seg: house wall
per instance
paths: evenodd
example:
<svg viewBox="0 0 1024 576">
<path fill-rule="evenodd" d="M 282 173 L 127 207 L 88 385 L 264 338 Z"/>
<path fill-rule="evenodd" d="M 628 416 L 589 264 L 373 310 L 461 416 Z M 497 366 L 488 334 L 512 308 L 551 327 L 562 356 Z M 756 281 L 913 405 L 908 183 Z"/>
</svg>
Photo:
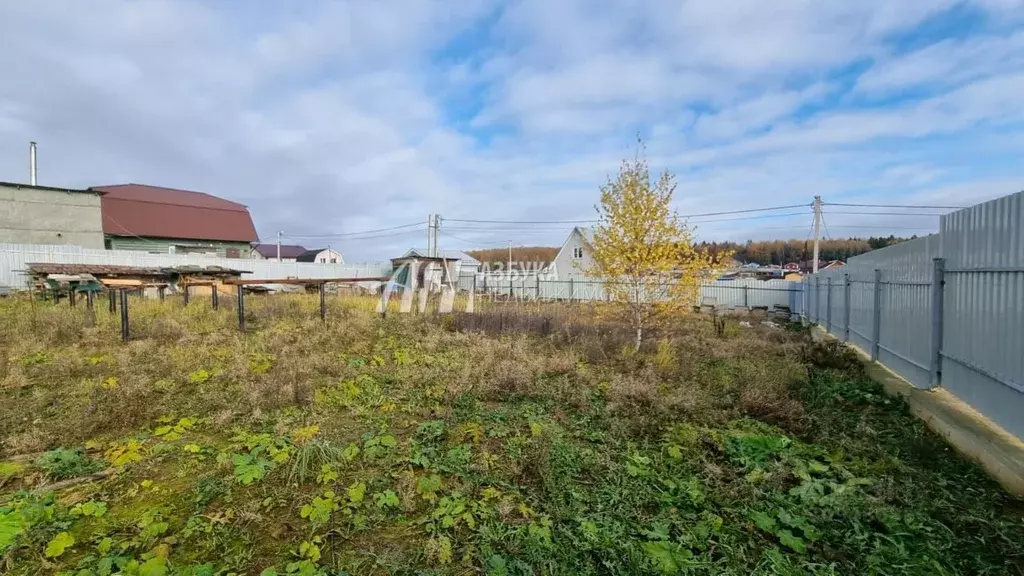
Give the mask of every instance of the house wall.
<svg viewBox="0 0 1024 576">
<path fill-rule="evenodd" d="M 337 264 L 341 264 L 344 262 L 340 253 L 331 249 L 326 249 L 316 254 L 315 263 L 331 263 L 331 258 L 335 259 Z"/>
<path fill-rule="evenodd" d="M 276 261 L 277 259 L 274 255 L 269 258 L 264 257 L 261 253 L 251 248 L 249 252 L 249 257 L 254 260 L 271 260 Z M 280 262 L 294 262 L 297 260 L 294 258 L 287 258 L 283 257 Z"/>
<path fill-rule="evenodd" d="M 594 265 L 594 261 L 588 244 L 578 230 L 574 229 L 554 261 L 558 280 L 581 279 L 587 278 L 587 274 L 583 271 Z M 583 259 L 573 259 L 573 248 L 583 247 Z"/>
<path fill-rule="evenodd" d="M 228 254 L 230 249 L 236 249 L 238 258 L 250 258 L 250 245 L 245 242 L 205 241 L 200 240 L 138 237 L 106 236 L 107 248 L 113 250 L 128 250 L 159 254 L 169 254 L 171 246 L 175 246 L 175 253 L 205 253 L 222 257 L 235 257 Z M 190 247 L 194 249 L 181 248 Z"/>
<path fill-rule="evenodd" d="M 0 185 L 0 242 L 60 245 L 74 245 L 90 248 L 103 248 L 102 220 L 99 195 L 79 192 L 70 192 L 37 187 Z"/>
</svg>

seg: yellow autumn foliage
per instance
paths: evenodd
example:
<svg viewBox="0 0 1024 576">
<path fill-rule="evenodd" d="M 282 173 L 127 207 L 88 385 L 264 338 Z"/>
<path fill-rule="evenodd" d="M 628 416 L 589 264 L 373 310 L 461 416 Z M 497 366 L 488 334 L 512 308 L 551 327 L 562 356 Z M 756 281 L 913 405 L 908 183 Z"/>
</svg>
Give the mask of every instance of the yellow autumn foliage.
<svg viewBox="0 0 1024 576">
<path fill-rule="evenodd" d="M 673 195 L 676 187 L 674 177 L 666 171 L 653 184 L 646 159 L 639 153 L 631 160 L 624 160 L 617 177 L 608 181 L 600 190 L 599 221 L 595 227 L 591 243 L 594 264 L 585 272 L 590 276 L 603 278 L 610 303 L 636 333 L 635 349 L 639 349 L 645 328 L 693 309 L 701 280 L 713 268 L 708 252 L 696 248 L 693 241 L 693 231 L 678 215 L 672 207 Z"/>
</svg>

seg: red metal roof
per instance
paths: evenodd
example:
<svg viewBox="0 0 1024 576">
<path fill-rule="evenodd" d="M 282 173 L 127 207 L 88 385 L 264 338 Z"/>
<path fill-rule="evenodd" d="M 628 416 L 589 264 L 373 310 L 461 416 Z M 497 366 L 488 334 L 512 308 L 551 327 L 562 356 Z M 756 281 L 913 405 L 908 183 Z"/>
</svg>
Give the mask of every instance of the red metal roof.
<svg viewBox="0 0 1024 576">
<path fill-rule="evenodd" d="M 105 193 L 101 197 L 104 233 L 116 236 L 134 236 L 223 241 L 254 242 L 259 240 L 246 206 L 204 193 L 136 184 L 97 186 L 89 189 Z"/>
</svg>

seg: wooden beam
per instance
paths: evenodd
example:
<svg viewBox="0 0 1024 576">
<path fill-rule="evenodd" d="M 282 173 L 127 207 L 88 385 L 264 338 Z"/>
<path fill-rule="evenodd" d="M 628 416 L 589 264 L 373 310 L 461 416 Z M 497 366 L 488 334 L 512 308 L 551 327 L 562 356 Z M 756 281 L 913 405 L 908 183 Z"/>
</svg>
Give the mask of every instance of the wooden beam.
<svg viewBox="0 0 1024 576">
<path fill-rule="evenodd" d="M 223 281 L 223 284 L 230 285 L 248 285 L 271 284 L 300 285 L 316 285 L 330 283 L 345 283 L 368 282 L 376 281 L 383 282 L 390 280 L 390 277 L 360 277 L 356 278 L 327 278 L 305 279 L 288 278 L 286 279 L 228 279 Z"/>
</svg>

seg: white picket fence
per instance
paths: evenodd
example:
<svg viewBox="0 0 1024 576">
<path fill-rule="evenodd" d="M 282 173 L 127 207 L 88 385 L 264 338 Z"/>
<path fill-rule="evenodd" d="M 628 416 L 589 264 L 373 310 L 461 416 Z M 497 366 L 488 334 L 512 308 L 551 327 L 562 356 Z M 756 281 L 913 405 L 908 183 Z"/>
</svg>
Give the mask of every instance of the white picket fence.
<svg viewBox="0 0 1024 576">
<path fill-rule="evenodd" d="M 87 249 L 78 246 L 50 245 L 0 244 L 0 289 L 20 290 L 28 287 L 27 264 L 33 263 L 114 265 L 145 267 L 214 266 L 243 271 L 242 278 L 344 278 L 389 276 L 392 270 L 390 263 L 383 262 L 347 264 L 280 262 L 273 260 L 235 259 L 199 254 L 154 254 L 135 251 Z"/>
</svg>

